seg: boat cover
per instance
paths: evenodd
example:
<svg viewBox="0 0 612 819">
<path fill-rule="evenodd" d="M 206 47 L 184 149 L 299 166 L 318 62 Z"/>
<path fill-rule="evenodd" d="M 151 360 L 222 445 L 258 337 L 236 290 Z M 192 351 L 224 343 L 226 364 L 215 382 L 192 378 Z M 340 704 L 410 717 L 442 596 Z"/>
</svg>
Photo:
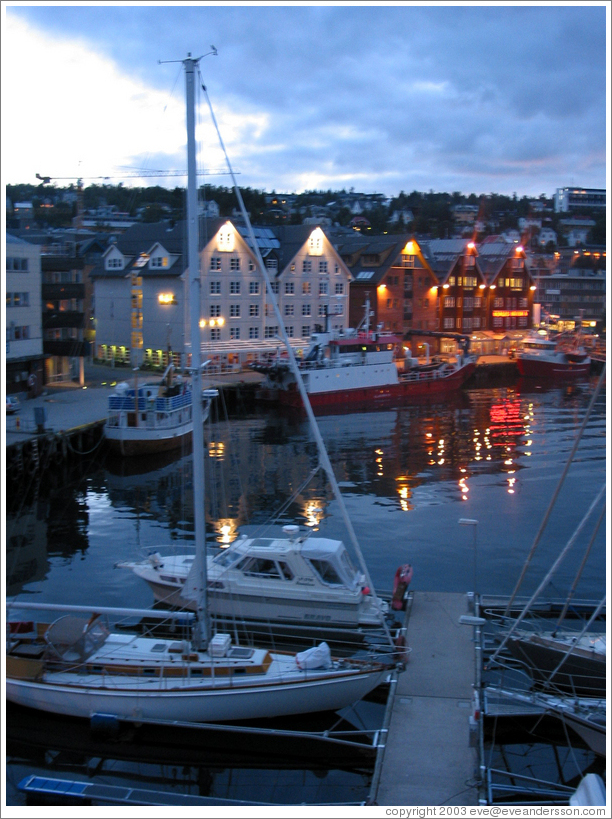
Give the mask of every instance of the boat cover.
<svg viewBox="0 0 612 819">
<path fill-rule="evenodd" d="M 309 539 L 302 543 L 301 550 L 302 556 L 311 560 L 327 561 L 331 564 L 342 581 L 349 588 L 356 588 L 361 582 L 362 578 L 353 565 L 343 542 L 325 538 Z"/>
</svg>

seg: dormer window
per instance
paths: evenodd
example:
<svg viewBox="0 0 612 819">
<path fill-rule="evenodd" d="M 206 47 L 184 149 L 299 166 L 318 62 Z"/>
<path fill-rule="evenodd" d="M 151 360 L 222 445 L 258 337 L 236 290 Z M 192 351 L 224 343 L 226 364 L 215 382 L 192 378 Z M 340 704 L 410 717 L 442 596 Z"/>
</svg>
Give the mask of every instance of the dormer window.
<svg viewBox="0 0 612 819">
<path fill-rule="evenodd" d="M 124 262 L 123 258 L 113 257 L 107 259 L 106 265 L 106 269 L 124 269 Z"/>
<path fill-rule="evenodd" d="M 162 269 L 168 267 L 168 257 L 164 256 L 158 256 L 150 258 L 150 269 Z"/>
<path fill-rule="evenodd" d="M 228 223 L 220 229 L 217 235 L 217 249 L 221 252 L 229 252 L 234 250 L 235 244 L 235 235 L 232 226 Z"/>
<path fill-rule="evenodd" d="M 323 232 L 320 228 L 316 228 L 311 234 L 308 241 L 308 253 L 311 255 L 321 255 L 323 252 L 323 240 L 324 236 Z"/>
</svg>

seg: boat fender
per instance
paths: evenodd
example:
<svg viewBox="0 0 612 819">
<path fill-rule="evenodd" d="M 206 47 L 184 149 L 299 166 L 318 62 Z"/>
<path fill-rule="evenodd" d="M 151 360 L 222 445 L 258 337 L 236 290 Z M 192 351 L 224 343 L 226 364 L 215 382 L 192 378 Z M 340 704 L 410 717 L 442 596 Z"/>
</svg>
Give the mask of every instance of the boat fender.
<svg viewBox="0 0 612 819">
<path fill-rule="evenodd" d="M 413 576 L 413 570 L 411 564 L 404 564 L 396 570 L 394 578 L 392 600 L 392 608 L 395 610 L 405 610 L 406 604 L 405 595 Z"/>
<path fill-rule="evenodd" d="M 111 737 L 116 736 L 119 732 L 120 724 L 117 715 L 100 713 L 94 713 L 90 719 L 90 733 Z"/>
<path fill-rule="evenodd" d="M 407 646 L 405 637 L 403 634 L 399 634 L 394 640 L 395 651 L 394 655 L 399 662 L 404 666 L 407 664 L 411 649 Z"/>
</svg>

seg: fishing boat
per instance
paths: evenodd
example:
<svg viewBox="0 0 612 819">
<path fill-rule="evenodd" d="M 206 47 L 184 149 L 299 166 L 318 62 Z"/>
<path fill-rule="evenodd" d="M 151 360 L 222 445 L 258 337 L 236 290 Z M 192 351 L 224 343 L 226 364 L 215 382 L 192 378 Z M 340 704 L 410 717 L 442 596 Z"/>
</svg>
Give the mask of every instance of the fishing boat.
<svg viewBox="0 0 612 819">
<path fill-rule="evenodd" d="M 343 541 L 313 536 L 300 536 L 298 525 L 283 526 L 284 537 L 268 538 L 243 536 L 215 554 L 207 556 L 208 597 L 211 616 L 229 618 L 239 615 L 242 620 L 265 621 L 273 623 L 368 629 L 381 627 L 389 609 L 388 604 L 372 594 L 362 573 L 356 569 Z M 151 587 L 156 600 L 167 605 L 189 609 L 195 608 L 194 602 L 183 597 L 183 591 L 194 566 L 194 554 L 164 554 L 155 548 L 143 561 L 117 563 L 117 567 L 130 569 Z M 407 587 L 406 582 L 397 596 L 400 608 L 405 598 Z"/>
<path fill-rule="evenodd" d="M 126 381 L 118 383 L 108 399 L 108 412 L 104 432 L 105 438 L 111 450 L 123 456 L 147 455 L 177 449 L 191 442 L 193 426 L 192 391 L 190 382 L 174 372 L 174 365 L 170 363 L 161 380 L 139 383 L 136 376 L 133 387 Z M 203 423 L 208 417 L 212 400 L 219 394 L 215 389 L 202 390 Z"/>
<path fill-rule="evenodd" d="M 561 342 L 539 335 L 529 335 L 520 342 L 516 350 L 516 363 L 520 374 L 525 377 L 529 377 L 561 380 L 566 379 L 585 378 L 589 376 L 591 367 L 591 361 L 587 350 L 582 346 L 577 338 L 570 342 Z"/>
<path fill-rule="evenodd" d="M 339 709 L 348 706 L 386 681 L 396 664 L 393 658 L 368 655 L 358 658 L 334 658 L 325 642 L 297 654 L 233 644 L 229 634 L 212 632 L 207 599 L 203 429 L 201 401 L 192 402 L 193 421 L 195 561 L 184 596 L 196 600 L 196 611 L 177 614 L 192 625 L 187 639 L 144 636 L 110 628 L 108 617 L 152 616 L 151 611 L 107 607 L 11 602 L 7 629 L 6 696 L 9 702 L 48 712 L 87 718 L 102 714 L 133 721 L 155 719 L 214 722 L 264 718 Z M 201 375 L 199 327 L 201 292 L 198 246 L 195 147 L 195 91 L 198 60 L 189 56 L 182 61 L 185 72 L 187 119 L 189 261 L 192 390 L 198 396 L 201 391 Z M 25 610 L 63 611 L 61 616 L 51 621 L 38 622 L 15 618 L 14 609 L 20 614 Z M 257 258 L 267 285 L 272 289 L 261 259 Z M 174 619 L 174 612 L 163 612 L 159 617 Z"/>
<path fill-rule="evenodd" d="M 339 406 L 348 408 L 385 406 L 430 396 L 436 396 L 459 389 L 475 371 L 477 357 L 469 352 L 469 337 L 461 336 L 462 347 L 452 360 L 430 359 L 428 354 L 424 362 L 414 358 L 401 336 L 378 330 L 369 330 L 368 319 L 371 311 L 366 298 L 364 329 L 328 330 L 312 334 L 309 346 L 299 364 L 300 373 L 312 408 L 319 411 Z M 303 406 L 303 401 L 297 386 L 296 376 L 286 357 L 278 357 L 251 364 L 251 369 L 266 375 L 257 396 L 260 400 L 277 401 L 282 405 L 297 409 Z"/>
</svg>

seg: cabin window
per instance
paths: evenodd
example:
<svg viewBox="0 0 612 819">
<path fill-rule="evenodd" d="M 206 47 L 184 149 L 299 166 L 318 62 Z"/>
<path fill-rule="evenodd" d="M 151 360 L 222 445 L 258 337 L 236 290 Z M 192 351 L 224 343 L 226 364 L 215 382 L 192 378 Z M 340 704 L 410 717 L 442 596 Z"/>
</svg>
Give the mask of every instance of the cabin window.
<svg viewBox="0 0 612 819">
<path fill-rule="evenodd" d="M 166 644 L 162 643 L 154 644 L 151 648 L 151 652 L 162 653 L 166 650 Z"/>
<path fill-rule="evenodd" d="M 274 561 L 266 558 L 248 557 L 236 566 L 247 576 L 254 576 L 259 577 L 280 579 L 281 575 L 278 567 Z"/>
<path fill-rule="evenodd" d="M 335 568 L 330 562 L 324 560 L 310 559 L 309 561 L 315 571 L 323 582 L 329 585 L 344 585 Z"/>
<path fill-rule="evenodd" d="M 278 565 L 282 575 L 284 579 L 291 581 L 295 577 L 291 569 L 287 563 L 283 561 L 278 561 Z"/>
</svg>

